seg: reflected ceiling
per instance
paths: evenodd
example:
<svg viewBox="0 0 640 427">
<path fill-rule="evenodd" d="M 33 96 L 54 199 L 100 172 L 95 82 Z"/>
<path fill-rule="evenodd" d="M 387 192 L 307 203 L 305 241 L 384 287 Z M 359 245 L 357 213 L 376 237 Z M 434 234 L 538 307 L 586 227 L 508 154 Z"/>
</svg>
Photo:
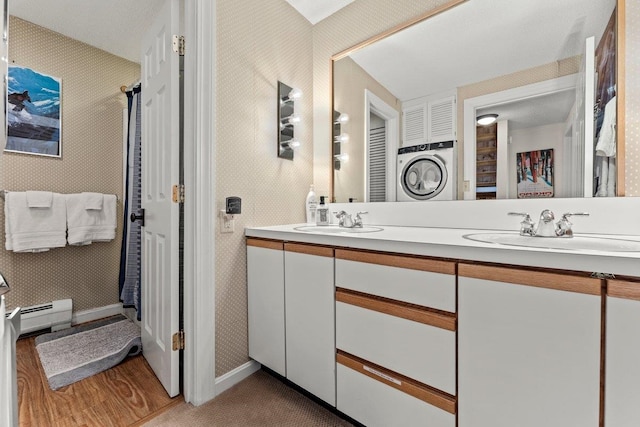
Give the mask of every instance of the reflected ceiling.
<svg viewBox="0 0 640 427">
<path fill-rule="evenodd" d="M 428 25 L 415 25 L 350 54 L 355 61 L 400 100 L 404 101 L 458 87 L 540 65 L 579 54 L 583 46 L 584 34 L 602 34 L 611 12 L 610 1 L 576 0 L 540 0 L 520 3 L 514 8 L 512 0 L 470 0 L 428 20 Z M 558 46 L 554 50 L 548 46 Z"/>
</svg>

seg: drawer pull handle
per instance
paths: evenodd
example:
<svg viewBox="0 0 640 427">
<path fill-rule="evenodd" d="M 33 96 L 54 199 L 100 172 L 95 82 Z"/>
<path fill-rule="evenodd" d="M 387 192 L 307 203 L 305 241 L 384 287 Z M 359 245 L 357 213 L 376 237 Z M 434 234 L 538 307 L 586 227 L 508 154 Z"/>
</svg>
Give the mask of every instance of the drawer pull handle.
<svg viewBox="0 0 640 427">
<path fill-rule="evenodd" d="M 397 385 L 399 386 L 403 385 L 401 381 L 383 373 L 375 369 L 369 367 L 365 365 L 362 365 L 362 366 L 364 370 L 384 379 Z"/>
</svg>

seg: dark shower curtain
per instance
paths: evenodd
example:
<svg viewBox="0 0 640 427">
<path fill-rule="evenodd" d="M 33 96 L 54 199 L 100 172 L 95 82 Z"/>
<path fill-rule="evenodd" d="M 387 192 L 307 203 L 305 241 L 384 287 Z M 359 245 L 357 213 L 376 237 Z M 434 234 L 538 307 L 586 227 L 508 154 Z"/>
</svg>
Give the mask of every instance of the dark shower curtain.
<svg viewBox="0 0 640 427">
<path fill-rule="evenodd" d="M 126 92 L 128 99 L 128 126 L 127 149 L 126 191 L 124 207 L 123 236 L 121 250 L 119 285 L 120 299 L 125 307 L 134 307 L 137 312 L 137 319 L 141 320 L 140 301 L 141 234 L 139 221 L 129 222 L 129 214 L 133 212 L 138 213 L 141 207 L 141 125 L 140 121 L 141 115 L 140 110 L 141 104 L 140 95 L 141 89 L 139 84 L 130 91 Z"/>
</svg>

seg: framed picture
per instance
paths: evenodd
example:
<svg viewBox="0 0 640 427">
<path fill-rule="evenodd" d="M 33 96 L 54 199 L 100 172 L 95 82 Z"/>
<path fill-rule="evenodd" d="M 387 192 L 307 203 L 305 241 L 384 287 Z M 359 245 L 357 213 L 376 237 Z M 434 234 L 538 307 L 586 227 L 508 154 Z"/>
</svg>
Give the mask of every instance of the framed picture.
<svg viewBox="0 0 640 427">
<path fill-rule="evenodd" d="M 55 157 L 61 157 L 61 79 L 44 74 L 26 67 L 9 65 L 8 70 L 7 101 L 7 141 L 5 151 Z"/>
<path fill-rule="evenodd" d="M 516 157 L 517 169 L 517 198 L 547 198 L 554 197 L 554 164 L 553 149 L 546 149 L 534 151 L 517 153 Z"/>
</svg>

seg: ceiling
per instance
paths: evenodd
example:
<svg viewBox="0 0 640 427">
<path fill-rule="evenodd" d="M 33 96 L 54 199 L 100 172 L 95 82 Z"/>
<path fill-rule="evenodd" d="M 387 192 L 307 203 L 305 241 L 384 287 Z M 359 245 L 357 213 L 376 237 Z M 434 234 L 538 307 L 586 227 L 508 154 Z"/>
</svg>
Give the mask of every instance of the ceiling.
<svg viewBox="0 0 640 427">
<path fill-rule="evenodd" d="M 164 0 L 9 0 L 9 14 L 20 18 L 137 63 L 140 63 L 140 41 L 151 23 Z M 286 0 L 301 14 L 313 24 L 329 16 L 355 0 Z"/>
<path fill-rule="evenodd" d="M 489 113 L 498 114 L 498 121 L 507 120 L 509 124 L 509 129 L 514 130 L 542 126 L 564 122 L 576 101 L 576 91 L 572 89 L 543 95 L 502 104 L 476 110 L 476 116 Z"/>
<path fill-rule="evenodd" d="M 313 25 L 331 15 L 354 1 L 355 0 L 285 0 L 291 5 Z"/>
<path fill-rule="evenodd" d="M 356 62 L 400 100 L 404 101 L 449 90 L 472 83 L 549 63 L 581 53 L 583 42 L 587 35 L 602 34 L 615 4 L 615 0 L 470 0 L 462 4 L 355 52 L 350 55 Z"/>
<path fill-rule="evenodd" d="M 9 0 L 9 14 L 75 39 L 136 63 L 140 63 L 140 41 L 151 23 L 164 0 Z"/>
</svg>

